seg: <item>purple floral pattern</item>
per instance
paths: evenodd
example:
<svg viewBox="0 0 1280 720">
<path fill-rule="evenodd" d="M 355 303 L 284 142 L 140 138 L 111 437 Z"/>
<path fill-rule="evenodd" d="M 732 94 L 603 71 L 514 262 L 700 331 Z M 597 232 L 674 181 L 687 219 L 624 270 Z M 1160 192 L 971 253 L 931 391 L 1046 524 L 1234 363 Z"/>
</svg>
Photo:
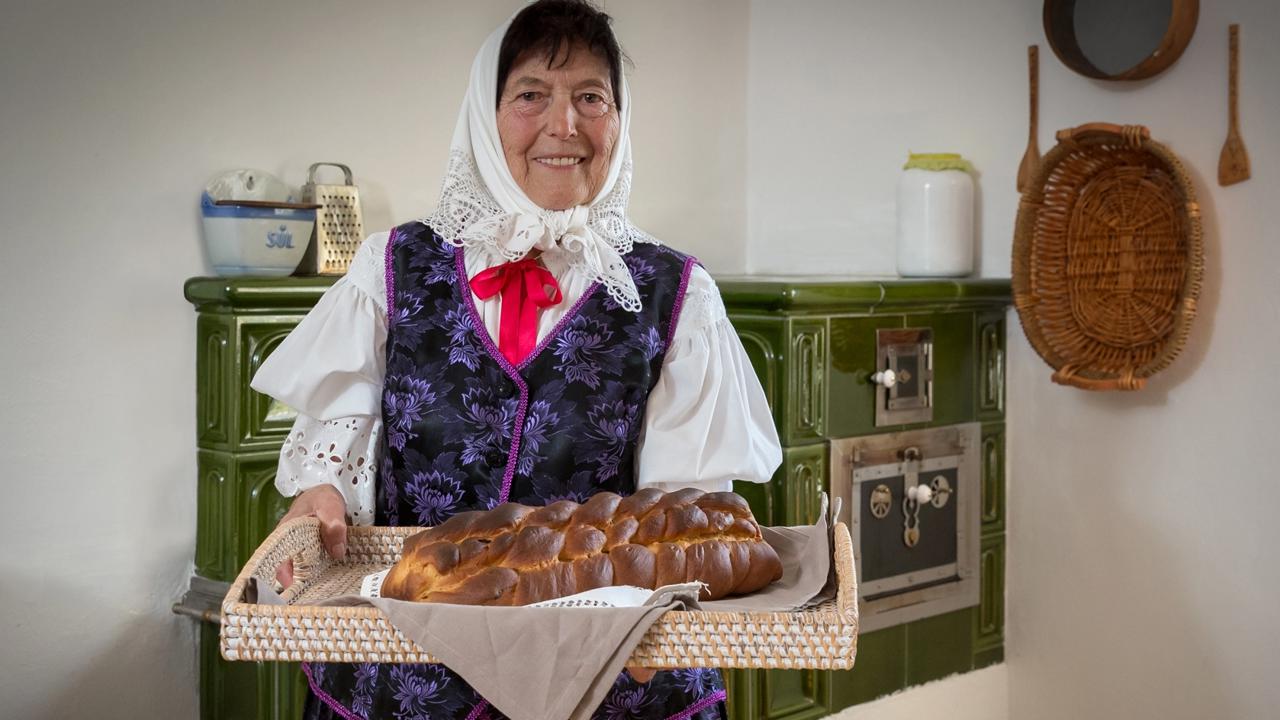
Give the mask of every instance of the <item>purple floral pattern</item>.
<svg viewBox="0 0 1280 720">
<path fill-rule="evenodd" d="M 605 319 L 593 319 L 580 312 L 564 326 L 554 340 L 554 354 L 559 360 L 555 367 L 567 381 L 581 383 L 592 389 L 596 389 L 600 383 L 601 376 L 616 374 L 620 369 L 620 360 L 613 333 Z"/>
<path fill-rule="evenodd" d="M 390 670 L 390 688 L 398 705 L 393 711 L 393 716 L 398 720 L 433 720 L 437 718 L 453 718 L 461 703 L 456 693 L 450 692 L 450 684 L 455 681 L 455 675 L 442 666 L 436 665 L 391 665 Z"/>
<path fill-rule="evenodd" d="M 396 291 L 395 295 L 394 308 L 388 318 L 389 336 L 394 338 L 394 342 L 410 347 L 419 342 L 422 336 L 426 332 L 427 324 L 422 299 L 409 292 Z"/>
<path fill-rule="evenodd" d="M 620 383 L 611 381 L 606 384 L 604 390 L 588 405 L 585 431 L 584 450 L 595 457 L 599 468 L 596 475 L 598 481 L 606 481 L 618 475 L 628 447 L 633 444 L 639 430 L 642 407 L 637 403 L 630 402 L 626 396 L 626 388 Z"/>
<path fill-rule="evenodd" d="M 497 390 L 491 386 L 477 385 L 471 387 L 462 394 L 461 403 L 462 408 L 461 419 L 466 428 L 460 460 L 465 464 L 484 463 L 498 466 L 506 455 L 511 439 L 516 413 L 516 399 L 499 397 Z"/>
<path fill-rule="evenodd" d="M 419 378 L 402 375 L 388 375 L 384 382 L 383 409 L 384 423 L 389 444 L 397 450 L 403 450 L 407 442 L 416 436 L 413 428 L 415 424 L 421 421 L 438 398 L 431 382 Z"/>
<path fill-rule="evenodd" d="M 525 415 L 521 440 L 521 453 L 518 460 L 518 472 L 523 475 L 532 475 L 535 464 L 547 459 L 546 450 L 548 444 L 565 435 L 565 421 L 574 408 L 562 399 L 566 383 L 559 380 L 553 380 L 540 387 L 529 403 Z"/>
<path fill-rule="evenodd" d="M 656 327 L 652 326 L 641 326 L 637 325 L 627 329 L 631 344 L 640 349 L 647 360 L 651 361 L 664 351 L 664 342 Z"/>
<path fill-rule="evenodd" d="M 485 328 L 475 326 L 470 291 L 459 271 L 456 252 L 419 223 L 398 228 L 387 260 L 395 304 L 389 327 L 383 406 L 385 432 L 379 469 L 377 523 L 435 525 L 459 511 L 490 508 L 510 499 L 537 505 L 566 499 L 582 502 L 601 490 L 629 494 L 635 487 L 634 458 L 646 400 L 662 369 L 663 340 L 671 330 L 686 257 L 657 246 L 639 245 L 625 257 L 645 306 L 639 314 L 622 310 L 604 291 L 587 295 L 517 370 L 500 358 Z M 464 717 L 481 700 L 465 682 L 441 665 L 329 665 L 320 688 L 356 717 L 404 720 Z M 714 670 L 661 672 L 645 685 L 621 674 L 593 718 L 661 720 L 676 715 L 723 686 Z M 700 720 L 723 717 L 714 703 L 692 716 Z M 315 709 L 321 703 L 311 703 L 313 720 L 330 717 Z M 503 714 L 490 707 L 489 720 L 503 720 Z"/>
<path fill-rule="evenodd" d="M 399 484 L 394 482 L 379 482 L 377 487 L 378 493 L 378 507 L 386 509 L 379 522 L 383 524 L 397 526 L 401 525 L 399 514 Z M 393 466 L 390 455 L 386 448 L 385 433 L 381 452 L 382 457 L 379 466 L 379 478 L 386 478 L 393 477 Z"/>
<path fill-rule="evenodd" d="M 443 300 L 437 304 L 437 314 L 442 316 L 442 321 L 448 329 L 448 363 L 453 364 L 460 364 L 473 372 L 481 366 L 483 350 L 476 338 L 476 333 L 470 313 L 456 303 L 449 300 Z"/>
<path fill-rule="evenodd" d="M 574 472 L 567 482 L 546 474 L 535 475 L 532 480 L 533 494 L 520 498 L 519 502 L 529 505 L 549 504 L 563 500 L 568 500 L 581 504 L 597 491 L 598 486 L 594 481 L 593 473 L 588 470 Z"/>
<path fill-rule="evenodd" d="M 379 673 L 379 665 L 375 663 L 362 663 L 355 666 L 355 684 L 352 696 L 351 708 L 353 712 L 368 717 L 372 709 L 373 696 Z"/>
<path fill-rule="evenodd" d="M 692 668 L 688 669 L 681 669 L 672 671 L 672 678 L 680 687 L 683 691 L 693 696 L 700 698 L 717 690 L 720 686 L 720 680 L 719 673 L 713 669 L 705 668 Z"/>
<path fill-rule="evenodd" d="M 405 454 L 409 477 L 403 488 L 407 503 L 411 505 L 418 525 L 425 526 L 434 526 L 444 521 L 461 509 L 465 476 L 459 469 L 457 453 L 442 453 L 431 461 L 409 449 Z"/>
<path fill-rule="evenodd" d="M 610 693 L 601 707 L 598 716 L 603 720 L 628 720 L 647 717 L 644 711 L 646 707 L 654 703 L 651 691 L 647 684 L 628 682 L 629 678 L 626 674 L 620 676 L 615 681 Z"/>
</svg>

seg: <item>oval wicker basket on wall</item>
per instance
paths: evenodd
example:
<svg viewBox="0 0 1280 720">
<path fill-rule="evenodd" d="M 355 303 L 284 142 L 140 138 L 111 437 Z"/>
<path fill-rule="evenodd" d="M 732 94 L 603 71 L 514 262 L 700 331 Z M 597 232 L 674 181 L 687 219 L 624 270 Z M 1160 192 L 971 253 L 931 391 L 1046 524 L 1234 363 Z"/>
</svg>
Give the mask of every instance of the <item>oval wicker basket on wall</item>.
<svg viewBox="0 0 1280 720">
<path fill-rule="evenodd" d="M 1203 243 L 1200 215 L 1191 184 L 1178 158 L 1162 144 L 1152 140 L 1146 127 L 1094 123 L 1058 132 L 1058 145 L 1047 153 L 1021 200 L 1015 228 L 1012 275 L 1013 297 L 1025 334 L 1039 355 L 1054 369 L 1053 381 L 1090 390 L 1140 390 L 1150 376 L 1167 367 L 1184 347 L 1200 289 L 1203 272 Z"/>
</svg>

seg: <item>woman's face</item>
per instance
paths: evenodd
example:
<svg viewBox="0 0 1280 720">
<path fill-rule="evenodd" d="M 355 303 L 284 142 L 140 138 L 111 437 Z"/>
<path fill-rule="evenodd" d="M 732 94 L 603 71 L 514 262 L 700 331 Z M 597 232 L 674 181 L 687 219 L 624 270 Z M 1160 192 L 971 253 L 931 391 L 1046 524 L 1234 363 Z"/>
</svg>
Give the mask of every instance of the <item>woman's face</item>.
<svg viewBox="0 0 1280 720">
<path fill-rule="evenodd" d="M 544 209 L 561 210 L 589 203 L 601 188 L 607 176 L 611 157 L 618 138 L 620 123 L 607 60 L 581 47 L 572 47 L 566 61 L 563 53 L 548 65 L 546 56 L 541 54 L 526 55 L 513 63 L 500 97 L 497 112 L 497 127 L 507 162 L 514 179 L 532 201 Z"/>
</svg>

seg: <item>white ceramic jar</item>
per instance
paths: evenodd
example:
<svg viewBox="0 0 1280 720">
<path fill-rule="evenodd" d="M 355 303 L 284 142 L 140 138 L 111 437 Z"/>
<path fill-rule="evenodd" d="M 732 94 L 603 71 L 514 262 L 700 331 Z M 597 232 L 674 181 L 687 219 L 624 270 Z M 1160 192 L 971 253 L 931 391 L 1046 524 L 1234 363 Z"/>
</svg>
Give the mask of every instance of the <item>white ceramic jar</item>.
<svg viewBox="0 0 1280 720">
<path fill-rule="evenodd" d="M 899 275 L 906 277 L 952 277 L 968 275 L 973 272 L 974 236 L 974 190 L 970 164 L 958 154 L 911 154 L 899 179 L 897 190 L 897 267 Z"/>
</svg>

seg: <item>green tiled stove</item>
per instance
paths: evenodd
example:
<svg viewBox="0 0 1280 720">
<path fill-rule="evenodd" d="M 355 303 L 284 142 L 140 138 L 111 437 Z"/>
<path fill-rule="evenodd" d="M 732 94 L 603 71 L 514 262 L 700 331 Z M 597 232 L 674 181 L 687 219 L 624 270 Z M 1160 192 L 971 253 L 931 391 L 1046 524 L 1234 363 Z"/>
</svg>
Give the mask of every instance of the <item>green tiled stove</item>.
<svg viewBox="0 0 1280 720">
<path fill-rule="evenodd" d="M 812 522 L 823 490 L 842 497 L 858 551 L 862 590 L 865 601 L 856 668 L 851 671 L 734 671 L 727 674 L 731 713 L 736 720 L 816 718 L 909 686 L 1003 660 L 1004 472 L 1004 371 L 1005 313 L 1011 297 L 1008 280 L 898 281 L 744 277 L 718 279 L 725 303 L 768 396 L 784 447 L 784 463 L 770 485 L 739 484 L 760 520 L 771 525 Z M 193 588 L 175 609 L 200 619 L 201 717 L 207 720 L 290 720 L 299 717 L 306 683 L 295 663 L 226 663 L 218 654 L 217 607 L 226 586 L 287 509 L 273 484 L 277 452 L 293 420 L 293 412 L 248 388 L 255 370 L 332 283 L 332 278 L 194 278 L 186 283 L 185 296 L 197 309 L 198 524 Z M 930 486 L 933 502 L 904 502 L 911 485 Z M 916 543 L 906 542 L 914 526 Z"/>
<path fill-rule="evenodd" d="M 841 497 L 858 559 L 862 622 L 856 664 L 852 671 L 769 670 L 732 673 L 730 707 L 733 717 L 797 720 L 819 717 L 921 683 L 997 663 L 1003 659 L 1004 489 L 1004 366 L 1005 316 L 1012 297 L 1008 280 L 947 280 L 929 281 L 746 277 L 717 279 L 731 319 L 764 386 L 784 448 L 784 463 L 769 485 L 738 485 L 761 520 L 772 525 L 809 523 L 815 518 L 821 491 Z M 933 502 L 920 503 L 920 512 L 903 513 L 905 483 L 929 485 Z M 917 533 L 915 546 L 907 546 L 904 526 L 910 519 Z M 868 587 L 885 586 L 868 598 Z"/>
</svg>

